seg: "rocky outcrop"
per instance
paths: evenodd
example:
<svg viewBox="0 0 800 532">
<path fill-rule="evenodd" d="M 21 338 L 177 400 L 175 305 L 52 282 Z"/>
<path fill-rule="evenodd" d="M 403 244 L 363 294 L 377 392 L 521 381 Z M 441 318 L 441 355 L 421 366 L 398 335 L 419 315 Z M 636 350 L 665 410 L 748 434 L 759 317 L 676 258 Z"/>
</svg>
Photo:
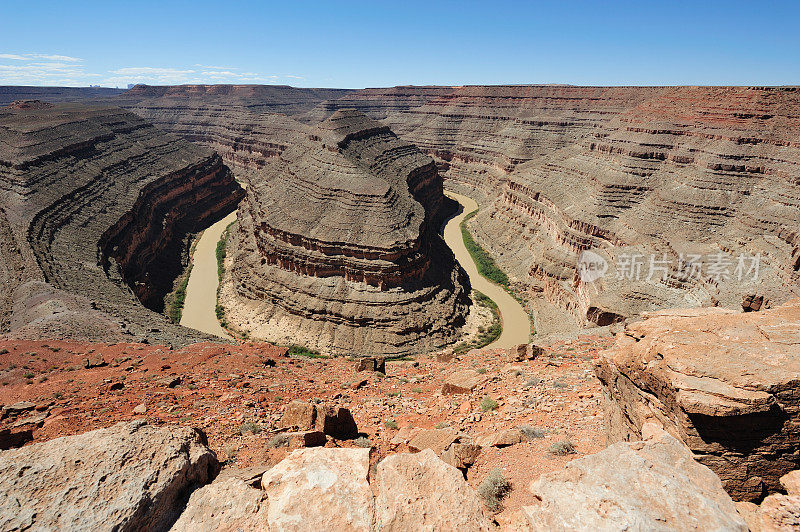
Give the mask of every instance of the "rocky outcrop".
<svg viewBox="0 0 800 532">
<path fill-rule="evenodd" d="M 316 128 L 310 129 L 279 157 L 269 161 L 257 181 L 252 181 L 238 216 L 239 228 L 229 241 L 230 268 L 220 294 L 228 323 L 256 338 L 299 344 L 337 354 L 394 355 L 428 351 L 453 341 L 469 310 L 464 277 L 437 230 L 453 205 L 442 194 L 442 184 L 432 160 L 396 137 L 386 127 L 359 114 L 345 111 L 337 113 Z"/>
<path fill-rule="evenodd" d="M 691 453 L 679 442 L 662 431 L 644 441 L 614 444 L 601 452 L 571 461 L 561 471 L 544 474 L 529 487 L 539 502 L 523 509 L 530 529 L 538 531 L 561 530 L 589 531 L 604 530 L 734 530 L 745 532 L 748 528 L 715 474 L 706 467 L 696 462 Z"/>
<path fill-rule="evenodd" d="M 617 337 L 614 347 L 603 354 L 595 369 L 603 385 L 609 440 L 614 441 L 639 439 L 644 422 L 656 421 L 693 451 L 699 461 L 719 475 L 727 491 L 737 500 L 760 500 L 765 494 L 780 491 L 780 477 L 799 467 L 800 443 L 800 405 L 796 391 L 800 378 L 800 298 L 779 307 L 759 312 L 739 313 L 722 309 L 665 310 L 650 314 L 642 321 L 629 324 Z"/>
<path fill-rule="evenodd" d="M 126 530 L 165 530 L 177 519 L 183 500 L 192 490 L 209 482 L 219 469 L 215 454 L 207 448 L 204 436 L 195 430 L 178 427 L 154 427 L 138 420 L 74 436 L 61 438 L 17 449 L 0 452 L 0 527 L 4 530 L 94 530 L 103 529 Z"/>
<path fill-rule="evenodd" d="M 162 310 L 164 296 L 185 264 L 186 237 L 233 210 L 243 194 L 219 156 L 163 133 L 133 114 L 117 108 L 62 104 L 58 105 L 18 107 L 0 111 L 0 131 L 5 141 L 0 150 L 0 231 L 5 237 L 0 245 L 0 276 L 6 287 L 2 302 L 3 331 L 21 337 L 83 338 L 93 340 L 150 339 L 164 343 L 181 344 L 206 336 L 173 326 L 155 312 Z"/>
</svg>

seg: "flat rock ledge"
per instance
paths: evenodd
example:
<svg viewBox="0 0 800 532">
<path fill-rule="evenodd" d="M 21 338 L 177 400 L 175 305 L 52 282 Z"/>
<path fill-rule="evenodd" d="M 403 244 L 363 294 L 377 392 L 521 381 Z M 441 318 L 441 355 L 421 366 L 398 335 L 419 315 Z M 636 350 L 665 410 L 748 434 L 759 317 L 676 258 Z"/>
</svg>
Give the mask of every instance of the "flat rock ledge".
<svg viewBox="0 0 800 532">
<path fill-rule="evenodd" d="M 654 421 L 689 447 L 699 462 L 711 468 L 721 479 L 725 488 L 735 501 L 759 501 L 768 494 L 782 491 L 779 478 L 800 466 L 800 299 L 795 299 L 779 307 L 758 312 L 739 313 L 718 308 L 676 309 L 650 313 L 641 321 L 627 325 L 612 348 L 602 354 L 594 369 L 603 386 L 608 436 L 610 442 L 641 439 L 643 423 Z"/>
</svg>

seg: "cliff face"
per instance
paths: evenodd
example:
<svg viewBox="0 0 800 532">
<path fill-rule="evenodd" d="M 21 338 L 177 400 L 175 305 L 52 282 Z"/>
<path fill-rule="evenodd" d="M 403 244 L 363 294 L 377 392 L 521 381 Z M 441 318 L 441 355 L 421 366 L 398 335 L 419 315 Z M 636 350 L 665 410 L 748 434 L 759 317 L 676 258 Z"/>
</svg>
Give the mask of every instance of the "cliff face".
<svg viewBox="0 0 800 532">
<path fill-rule="evenodd" d="M 411 145 L 399 140 L 386 126 L 353 112 L 340 110 L 316 128 L 306 128 L 280 156 L 267 162 L 259 180 L 252 181 L 239 214 L 239 226 L 228 247 L 233 259 L 222 292 L 228 322 L 256 337 L 282 342 L 294 342 L 336 353 L 371 354 L 402 354 L 434 349 L 453 340 L 469 309 L 463 280 L 453 258 L 437 231 L 452 204 L 442 196 L 442 182 L 433 161 Z"/>
<path fill-rule="evenodd" d="M 605 88 L 543 87 L 463 87 L 436 90 L 423 88 L 411 99 L 406 88 L 358 91 L 326 104 L 323 112 L 341 105 L 359 108 L 380 117 L 402 137 L 411 140 L 435 157 L 450 186 L 476 195 L 486 206 L 470 225 L 482 245 L 490 249 L 530 298 L 542 294 L 572 314 L 577 323 L 605 323 L 644 311 L 673 306 L 721 305 L 736 308 L 753 300 L 780 303 L 800 290 L 800 211 L 798 114 L 800 93 L 796 88 Z M 576 268 L 581 251 L 594 250 L 610 264 L 605 278 L 584 284 Z M 748 268 L 757 257 L 759 272 L 740 279 L 736 267 L 743 258 Z M 699 276 L 685 270 L 688 261 L 704 263 Z M 640 275 L 629 270 L 631 257 L 640 262 Z M 650 271 L 651 256 L 667 271 Z M 722 264 L 722 276 L 708 269 Z"/>
<path fill-rule="evenodd" d="M 30 106 L 26 104 L 0 111 L 0 192 L 3 208 L 0 229 L 6 236 L 0 257 L 6 283 L 3 332 L 21 336 L 51 336 L 108 340 L 147 338 L 170 343 L 183 343 L 203 336 L 169 324 L 163 317 L 142 306 L 158 311 L 180 268 L 184 237 L 233 210 L 243 194 L 220 157 L 160 131 L 130 112 L 115 108 L 71 104 Z"/>
<path fill-rule="evenodd" d="M 495 255 L 520 292 L 532 300 L 547 299 L 575 324 L 606 323 L 644 311 L 673 306 L 721 305 L 737 309 L 755 300 L 777 305 L 800 290 L 800 212 L 798 132 L 800 93 L 796 88 L 682 87 L 469 86 L 465 87 L 401 87 L 343 92 L 314 103 L 325 94 L 277 87 L 272 93 L 248 94 L 249 101 L 261 101 L 260 110 L 288 113 L 292 117 L 248 111 L 244 96 L 231 96 L 232 105 L 205 93 L 193 97 L 191 88 L 172 88 L 172 97 L 139 97 L 134 110 L 189 138 L 219 149 L 226 161 L 257 173 L 266 160 L 282 152 L 302 123 L 321 121 L 337 109 L 355 108 L 389 126 L 399 137 L 414 144 L 433 157 L 448 186 L 474 196 L 484 207 L 470 225 L 478 241 Z M 589 284 L 582 281 L 577 266 L 581 252 L 593 250 L 609 265 L 605 277 Z M 739 260 L 758 259 L 758 275 L 739 280 L 735 270 Z M 723 275 L 708 275 L 710 264 L 724 264 Z M 685 271 L 688 263 L 702 266 L 699 275 Z M 195 105 L 187 119 L 182 107 Z M 650 271 L 651 257 L 662 269 Z M 627 262 L 640 261 L 632 273 Z"/>
</svg>

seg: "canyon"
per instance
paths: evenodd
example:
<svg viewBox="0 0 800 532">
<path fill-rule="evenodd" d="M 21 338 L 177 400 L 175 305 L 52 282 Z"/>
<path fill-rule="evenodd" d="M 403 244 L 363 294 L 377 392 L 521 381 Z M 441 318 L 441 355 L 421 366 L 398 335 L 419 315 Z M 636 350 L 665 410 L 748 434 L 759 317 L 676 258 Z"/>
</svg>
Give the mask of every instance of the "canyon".
<svg viewBox="0 0 800 532">
<path fill-rule="evenodd" d="M 138 340 L 180 345 L 208 338 L 170 323 L 162 314 L 164 297 L 185 265 L 186 235 L 232 211 L 243 193 L 218 155 L 161 132 L 132 113 L 117 108 L 76 104 L 52 104 L 34 101 L 0 110 L 0 129 L 3 140 L 0 156 L 0 223 L 4 236 L 0 252 L 3 286 L 2 333 L 21 338 L 71 338 L 101 341 Z"/>
<path fill-rule="evenodd" d="M 385 126 L 355 111 L 338 111 L 315 128 L 306 128 L 280 156 L 266 162 L 258 179 L 250 179 L 246 199 L 239 211 L 237 228 L 228 241 L 229 261 L 219 294 L 227 324 L 251 337 L 286 344 L 296 343 L 325 353 L 390 356 L 432 351 L 453 343 L 470 307 L 464 277 L 438 231 L 448 213 L 456 210 L 452 200 L 445 198 L 435 163 L 412 145 L 401 141 Z"/>
<path fill-rule="evenodd" d="M 149 87 L 137 87 L 112 99 L 163 128 L 220 151 L 227 163 L 252 171 L 287 147 L 288 139 L 305 124 L 316 124 L 338 109 L 353 108 L 388 125 L 399 137 L 414 144 L 434 158 L 447 188 L 474 196 L 485 208 L 470 223 L 471 232 L 511 277 L 518 294 L 529 302 L 539 332 L 548 332 L 550 323 L 568 320 L 575 326 L 604 325 L 647 311 L 678 306 L 721 306 L 738 309 L 755 299 L 771 306 L 798 294 L 800 275 L 798 160 L 797 112 L 800 94 L 795 87 L 613 87 L 523 86 L 407 87 L 345 91 L 332 95 L 308 88 L 288 106 L 284 98 L 303 89 L 275 89 L 269 94 L 247 86 L 174 87 L 153 96 Z M 584 250 L 599 254 L 609 266 L 606 276 L 594 282 L 584 282 L 578 272 L 579 257 Z M 759 263 L 758 277 L 738 275 L 736 268 L 742 260 Z M 215 91 L 223 91 L 232 102 L 221 115 Z M 188 108 L 191 119 L 174 120 L 174 114 Z M 652 272 L 651 260 L 660 267 Z"/>
<path fill-rule="evenodd" d="M 795 87 L 642 87 L 512 86 L 402 87 L 350 90 L 236 85 L 137 86 L 127 91 L 0 87 L 0 170 L 0 432 L 3 527 L 113 522 L 120 527 L 280 529 L 305 514 L 320 528 L 334 514 L 343 528 L 524 530 L 625 528 L 792 530 L 800 525 L 797 397 L 800 317 L 800 90 Z M 479 212 L 446 225 L 452 234 L 463 225 L 509 277 L 508 288 L 487 295 L 524 304 L 516 322 L 503 310 L 503 341 L 480 349 L 458 348 L 477 306 L 469 279 L 439 233 L 459 207 L 446 196 L 475 198 Z M 224 250 L 218 299 L 216 255 L 188 291 L 184 327 L 165 318 L 164 299 L 181 287 L 193 248 L 209 257 L 217 246 Z M 61 508 L 61 493 L 99 493 L 89 513 Z M 159 479 L 141 490 L 120 475 Z M 79 477 L 72 476 L 76 453 L 87 460 Z M 120 454 L 141 457 L 135 472 Z"/>
</svg>

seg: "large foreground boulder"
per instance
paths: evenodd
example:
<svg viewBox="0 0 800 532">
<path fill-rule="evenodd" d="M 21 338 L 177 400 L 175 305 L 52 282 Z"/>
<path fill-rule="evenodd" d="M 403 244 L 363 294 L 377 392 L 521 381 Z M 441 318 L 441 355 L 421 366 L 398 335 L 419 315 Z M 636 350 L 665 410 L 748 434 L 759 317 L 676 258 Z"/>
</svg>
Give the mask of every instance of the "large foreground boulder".
<svg viewBox="0 0 800 532">
<path fill-rule="evenodd" d="M 195 430 L 181 427 L 155 427 L 140 421 L 134 421 L 74 436 L 60 438 L 0 453 L 0 530 L 165 530 L 176 520 L 183 500 L 192 490 L 209 482 L 217 472 L 219 466 L 215 454 L 207 447 L 204 435 Z"/>
<path fill-rule="evenodd" d="M 489 524 L 482 512 L 481 504 L 475 491 L 467 484 L 459 470 L 445 463 L 430 448 L 415 454 L 398 454 L 387 457 L 377 467 L 376 481 L 378 493 L 376 500 L 376 529 L 384 531 L 423 531 L 456 530 L 463 532 L 489 530 Z"/>
<path fill-rule="evenodd" d="M 735 500 L 760 500 L 765 494 L 780 491 L 779 477 L 800 467 L 800 394 L 796 391 L 800 378 L 800 298 L 779 307 L 759 312 L 741 313 L 716 308 L 660 311 L 650 314 L 642 321 L 630 324 L 618 336 L 614 347 L 603 354 L 596 367 L 596 373 L 603 385 L 609 441 L 635 440 L 641 438 L 641 426 L 649 420 L 657 421 L 671 434 L 684 442 L 700 461 L 720 476 L 726 489 Z"/>
<path fill-rule="evenodd" d="M 372 528 L 373 510 L 373 496 L 367 479 L 369 470 L 369 449 L 315 448 L 296 450 L 262 476 L 262 486 L 269 500 L 268 521 L 270 531 L 308 531 L 331 530 L 368 531 Z"/>
<path fill-rule="evenodd" d="M 267 521 L 268 501 L 265 491 L 247 485 L 245 481 L 239 478 L 228 477 L 217 481 L 194 492 L 181 516 L 172 528 L 170 532 L 191 532 L 204 531 L 227 532 L 254 532 L 268 529 Z"/>
<path fill-rule="evenodd" d="M 614 444 L 601 452 L 571 461 L 562 470 L 544 475 L 532 483 L 531 490 L 540 502 L 523 510 L 533 530 L 581 530 L 585 531 L 638 530 L 658 531 L 677 530 L 706 530 L 747 531 L 747 527 L 729 495 L 725 492 L 719 479 L 711 470 L 695 461 L 691 453 L 679 442 L 663 431 L 645 441 Z"/>
</svg>

